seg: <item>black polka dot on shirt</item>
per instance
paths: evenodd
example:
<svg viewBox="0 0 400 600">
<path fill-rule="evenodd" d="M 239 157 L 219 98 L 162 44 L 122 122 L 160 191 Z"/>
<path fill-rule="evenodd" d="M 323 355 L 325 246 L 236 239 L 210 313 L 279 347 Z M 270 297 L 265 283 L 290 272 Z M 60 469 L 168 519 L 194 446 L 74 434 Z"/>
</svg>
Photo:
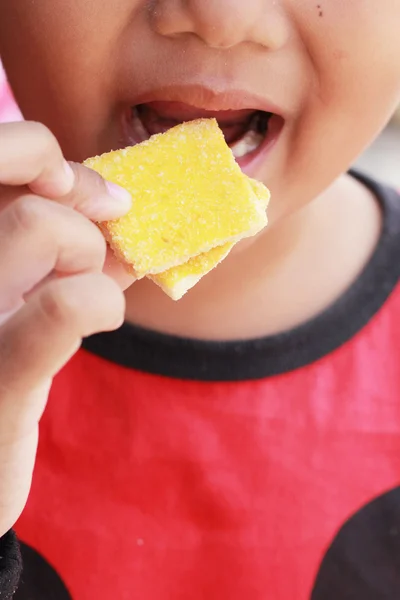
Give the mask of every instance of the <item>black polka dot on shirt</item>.
<svg viewBox="0 0 400 600">
<path fill-rule="evenodd" d="M 324 557 L 317 576 L 311 600 L 400 600 L 400 486 L 373 500 L 362 508 L 343 525 Z"/>
<path fill-rule="evenodd" d="M 12 600 L 73 600 L 61 578 L 54 569 L 36 550 L 21 542 L 21 552 L 23 563 L 23 568 L 21 580 L 19 587 Z"/>
</svg>

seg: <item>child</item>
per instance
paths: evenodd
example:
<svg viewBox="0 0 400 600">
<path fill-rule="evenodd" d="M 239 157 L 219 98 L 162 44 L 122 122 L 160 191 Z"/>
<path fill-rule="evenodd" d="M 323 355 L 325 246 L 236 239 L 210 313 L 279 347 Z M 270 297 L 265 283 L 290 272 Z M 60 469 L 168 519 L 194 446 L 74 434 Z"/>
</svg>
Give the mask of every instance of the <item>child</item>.
<svg viewBox="0 0 400 600">
<path fill-rule="evenodd" d="M 400 2 L 370 0 L 245 0 L 118 0 L 112 3 L 95 0 L 0 1 L 0 55 L 26 122 L 0 125 L 0 307 L 4 321 L 0 334 L 0 597 L 10 599 L 20 576 L 19 540 L 24 567 L 17 600 L 124 600 L 364 600 L 400 598 L 400 487 L 399 263 L 400 201 L 396 192 L 357 174 L 345 174 L 351 163 L 388 121 L 400 98 Z M 77 164 L 85 158 L 124 145 L 197 116 L 216 116 L 245 173 L 264 181 L 273 192 L 267 232 L 241 247 L 176 305 L 149 282 L 133 283 L 105 251 L 105 244 L 92 220 L 116 217 L 130 208 L 126 194 Z M 39 420 L 43 414 L 38 452 L 31 486 Z"/>
</svg>

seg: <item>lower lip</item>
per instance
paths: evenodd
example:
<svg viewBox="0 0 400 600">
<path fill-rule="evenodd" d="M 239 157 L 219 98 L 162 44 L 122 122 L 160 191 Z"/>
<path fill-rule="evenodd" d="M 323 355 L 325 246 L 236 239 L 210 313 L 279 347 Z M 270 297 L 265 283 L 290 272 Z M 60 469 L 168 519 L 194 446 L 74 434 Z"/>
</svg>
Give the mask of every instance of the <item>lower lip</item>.
<svg viewBox="0 0 400 600">
<path fill-rule="evenodd" d="M 256 177 L 258 172 L 275 145 L 279 137 L 284 125 L 284 120 L 280 116 L 272 115 L 268 124 L 268 130 L 265 138 L 258 148 L 240 158 L 235 158 L 237 163 L 245 174 L 250 177 Z M 123 146 L 131 146 L 141 142 L 132 138 L 129 126 L 129 118 L 130 112 L 126 112 L 124 116 L 122 126 Z"/>
<path fill-rule="evenodd" d="M 269 154 L 275 145 L 279 137 L 284 125 L 284 121 L 280 116 L 272 115 L 268 124 L 268 130 L 265 138 L 258 148 L 242 157 L 235 159 L 243 172 L 250 177 L 255 177 Z"/>
</svg>

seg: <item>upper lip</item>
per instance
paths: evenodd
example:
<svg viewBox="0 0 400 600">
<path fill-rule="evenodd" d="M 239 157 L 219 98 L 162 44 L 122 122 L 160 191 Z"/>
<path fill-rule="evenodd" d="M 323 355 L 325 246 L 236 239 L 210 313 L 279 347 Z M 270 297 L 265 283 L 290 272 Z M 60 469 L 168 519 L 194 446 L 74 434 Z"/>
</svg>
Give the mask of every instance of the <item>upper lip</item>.
<svg viewBox="0 0 400 600">
<path fill-rule="evenodd" d="M 221 111 L 235 111 L 247 109 L 255 111 L 257 110 L 277 114 L 284 117 L 283 110 L 264 97 L 250 92 L 244 89 L 227 87 L 219 85 L 200 84 L 190 85 L 174 85 L 166 86 L 154 89 L 140 95 L 135 100 L 134 105 L 144 104 L 158 101 L 175 102 L 190 105 L 202 111 L 216 112 Z"/>
</svg>

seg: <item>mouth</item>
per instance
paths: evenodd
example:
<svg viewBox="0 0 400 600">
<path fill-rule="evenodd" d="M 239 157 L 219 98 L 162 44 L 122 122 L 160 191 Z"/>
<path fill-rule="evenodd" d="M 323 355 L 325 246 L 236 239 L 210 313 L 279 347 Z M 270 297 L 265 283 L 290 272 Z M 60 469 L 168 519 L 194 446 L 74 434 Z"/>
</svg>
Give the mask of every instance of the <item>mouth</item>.
<svg viewBox="0 0 400 600">
<path fill-rule="evenodd" d="M 212 110 L 177 101 L 162 100 L 141 103 L 131 106 L 125 111 L 123 123 L 124 144 L 133 145 L 145 141 L 152 135 L 162 133 L 183 122 L 201 118 L 215 118 L 238 164 L 247 175 L 254 176 L 255 167 L 276 142 L 284 126 L 284 119 L 276 113 L 256 108 L 236 108 L 227 108 L 226 100 L 224 100 L 223 110 L 214 110 L 215 102 Z"/>
</svg>

